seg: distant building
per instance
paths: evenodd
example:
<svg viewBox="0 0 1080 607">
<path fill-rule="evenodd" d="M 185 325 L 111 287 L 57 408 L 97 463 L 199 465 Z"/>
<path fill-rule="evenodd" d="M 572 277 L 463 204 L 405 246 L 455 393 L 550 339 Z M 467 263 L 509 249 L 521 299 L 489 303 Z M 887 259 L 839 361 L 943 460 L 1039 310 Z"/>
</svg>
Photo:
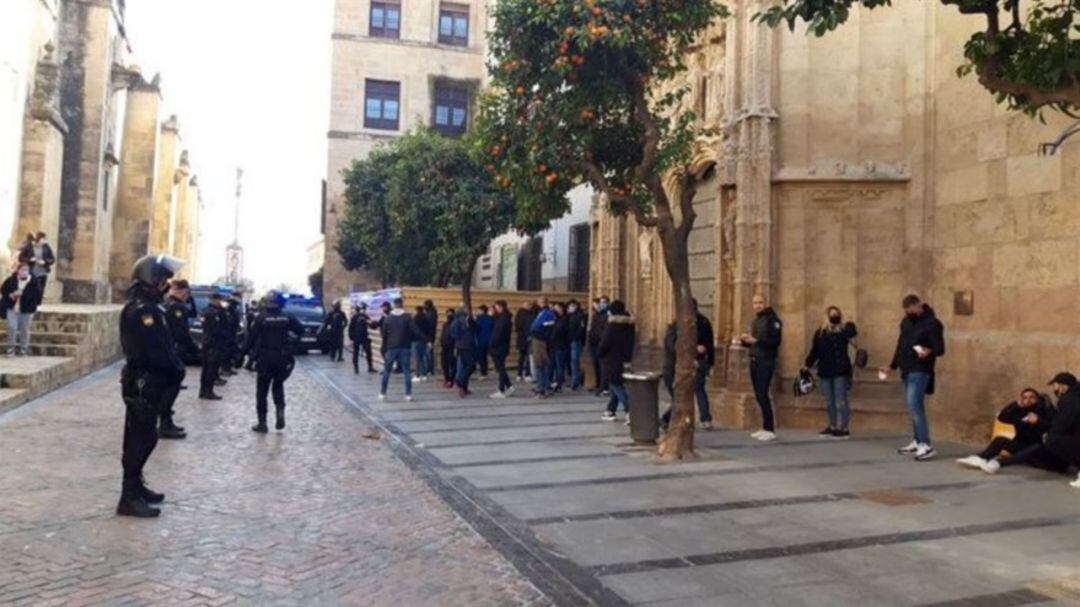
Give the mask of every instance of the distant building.
<svg viewBox="0 0 1080 607">
<path fill-rule="evenodd" d="M 314 274 L 323 268 L 326 256 L 325 254 L 326 250 L 325 245 L 324 238 L 321 238 L 307 247 L 306 254 L 306 271 L 308 275 Z"/>
<path fill-rule="evenodd" d="M 473 287 L 484 289 L 536 291 L 572 291 L 585 292 L 589 290 L 590 237 L 591 231 L 589 221 L 593 192 L 589 186 L 583 185 L 570 192 L 570 210 L 566 215 L 552 223 L 549 229 L 531 238 L 512 232 L 502 235 L 493 241 L 487 254 L 480 259 L 474 272 Z"/>
</svg>

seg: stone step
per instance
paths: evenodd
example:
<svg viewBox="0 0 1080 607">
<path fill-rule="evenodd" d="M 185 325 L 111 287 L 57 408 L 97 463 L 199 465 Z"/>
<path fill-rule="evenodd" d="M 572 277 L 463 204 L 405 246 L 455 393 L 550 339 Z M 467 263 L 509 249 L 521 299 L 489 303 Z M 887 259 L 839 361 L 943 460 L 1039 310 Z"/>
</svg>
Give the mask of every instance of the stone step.
<svg viewBox="0 0 1080 607">
<path fill-rule="evenodd" d="M 69 333 L 31 332 L 31 345 L 39 344 L 46 345 L 76 345 L 80 343 L 84 336 L 78 333 Z"/>
<path fill-rule="evenodd" d="M 6 357 L 0 358 L 0 388 L 28 390 L 32 396 L 39 395 L 74 379 L 73 374 L 77 374 L 79 370 L 74 358 L 66 357 L 42 356 L 32 356 L 28 357 Z"/>
<path fill-rule="evenodd" d="M 35 343 L 32 338 L 30 346 L 30 352 L 32 356 L 57 357 L 73 358 L 79 353 L 79 344 L 49 344 Z"/>
<path fill-rule="evenodd" d="M 91 323 L 86 320 L 69 320 L 41 319 L 35 316 L 31 323 L 31 333 L 57 333 L 84 334 L 90 330 Z M 7 321 L 0 321 L 0 332 L 7 333 Z"/>
<path fill-rule="evenodd" d="M 30 400 L 30 394 L 29 390 L 12 388 L 0 388 L 0 414 L 14 409 L 24 404 Z"/>
</svg>

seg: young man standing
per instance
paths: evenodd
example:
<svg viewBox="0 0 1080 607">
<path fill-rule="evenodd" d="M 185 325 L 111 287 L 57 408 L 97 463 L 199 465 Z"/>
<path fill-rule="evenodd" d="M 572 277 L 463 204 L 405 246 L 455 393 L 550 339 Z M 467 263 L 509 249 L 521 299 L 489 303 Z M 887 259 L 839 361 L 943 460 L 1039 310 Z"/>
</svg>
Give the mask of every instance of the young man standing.
<svg viewBox="0 0 1080 607">
<path fill-rule="evenodd" d="M 513 328 L 513 319 L 504 300 L 499 300 L 494 303 L 494 322 L 489 350 L 498 378 L 498 390 L 490 396 L 494 399 L 506 398 L 514 392 L 514 387 L 507 372 L 506 361 L 509 355 Z"/>
<path fill-rule="evenodd" d="M 405 312 L 403 299 L 395 298 L 392 311 L 382 319 L 382 324 L 381 328 L 384 341 L 385 352 L 379 400 L 385 400 L 391 374 L 396 363 L 403 373 L 405 390 L 405 401 L 412 401 L 412 377 L 410 365 L 411 347 L 415 337 L 420 333 L 412 316 Z"/>
<path fill-rule="evenodd" d="M 529 333 L 535 314 L 534 306 L 533 302 L 529 301 L 520 309 L 516 313 L 514 319 L 514 328 L 518 353 L 518 359 L 517 380 L 521 381 L 532 376 L 529 361 Z"/>
<path fill-rule="evenodd" d="M 901 303 L 906 314 L 900 325 L 897 346 L 890 366 L 879 370 L 880 377 L 886 378 L 890 370 L 900 370 L 905 392 L 905 399 L 913 424 L 914 440 L 897 451 L 902 454 L 913 455 L 916 461 L 926 461 L 934 458 L 936 454 L 931 442 L 929 423 L 925 409 L 925 396 L 934 393 L 936 360 L 945 354 L 944 328 L 931 307 L 914 294 L 905 297 Z"/>
<path fill-rule="evenodd" d="M 741 343 L 750 349 L 750 374 L 756 400 L 762 413 L 763 429 L 750 435 L 759 441 L 766 442 L 776 440 L 774 414 L 769 392 L 776 366 L 776 361 L 782 340 L 782 322 L 774 310 L 768 306 L 764 295 L 758 294 L 752 297 L 752 305 L 755 315 L 750 332 L 741 336 Z"/>
</svg>

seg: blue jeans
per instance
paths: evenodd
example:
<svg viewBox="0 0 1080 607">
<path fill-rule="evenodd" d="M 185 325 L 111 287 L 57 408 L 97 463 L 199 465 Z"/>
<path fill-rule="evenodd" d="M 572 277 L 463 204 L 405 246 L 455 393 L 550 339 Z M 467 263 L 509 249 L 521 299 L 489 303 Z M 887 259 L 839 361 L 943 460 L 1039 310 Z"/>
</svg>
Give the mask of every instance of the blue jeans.
<svg viewBox="0 0 1080 607">
<path fill-rule="evenodd" d="M 392 370 L 396 363 L 400 368 L 404 376 L 405 392 L 406 395 L 411 395 L 412 387 L 412 378 L 410 366 L 410 348 L 396 348 L 387 350 L 384 359 L 384 367 L 381 379 L 381 394 L 386 395 Z"/>
<path fill-rule="evenodd" d="M 850 378 L 843 376 L 836 377 L 820 377 L 820 383 L 821 391 L 826 401 L 829 424 L 829 428 L 844 430 L 848 430 L 850 425 L 851 410 L 848 398 L 848 393 Z"/>
<path fill-rule="evenodd" d="M 915 442 L 922 444 L 931 445 L 929 425 L 925 410 L 925 398 L 931 377 L 930 373 L 922 372 L 910 372 L 903 379 L 906 403 L 912 420 Z"/>
<path fill-rule="evenodd" d="M 583 343 L 575 341 L 571 343 L 570 360 L 571 389 L 577 389 L 583 386 L 584 380 L 584 376 L 581 364 L 581 358 L 583 350 Z"/>
<path fill-rule="evenodd" d="M 476 366 L 476 354 L 474 350 L 457 350 L 457 366 L 455 380 L 456 385 L 461 389 L 468 391 L 471 376 L 475 370 Z"/>
<path fill-rule="evenodd" d="M 629 415 L 629 396 L 624 384 L 620 382 L 619 384 L 612 383 L 608 386 L 611 394 L 607 408 L 608 412 L 614 414 L 617 412 L 619 404 L 621 403 L 627 415 Z"/>
<path fill-rule="evenodd" d="M 569 358 L 570 354 L 568 350 L 559 349 L 552 352 L 552 361 L 554 369 L 554 375 L 553 380 L 556 385 L 560 387 L 564 386 L 569 369 Z"/>
<path fill-rule="evenodd" d="M 551 389 L 551 383 L 553 375 L 554 359 L 549 356 L 544 364 L 539 364 L 534 358 L 533 363 L 533 370 L 535 381 L 536 391 L 541 394 L 547 394 Z"/>
<path fill-rule="evenodd" d="M 427 343 L 414 341 L 411 345 L 411 357 L 415 362 L 416 372 L 418 376 L 423 376 L 427 375 Z"/>
</svg>

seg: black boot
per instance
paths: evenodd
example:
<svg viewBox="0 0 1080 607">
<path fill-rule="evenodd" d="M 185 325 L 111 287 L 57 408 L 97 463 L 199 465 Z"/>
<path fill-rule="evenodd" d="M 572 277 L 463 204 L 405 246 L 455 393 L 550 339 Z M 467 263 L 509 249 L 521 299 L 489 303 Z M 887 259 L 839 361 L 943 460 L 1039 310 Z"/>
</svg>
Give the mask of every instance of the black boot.
<svg viewBox="0 0 1080 607">
<path fill-rule="evenodd" d="M 254 432 L 266 434 L 268 431 L 268 427 L 266 423 L 266 413 L 262 411 L 258 411 L 258 423 L 251 427 Z"/>
<path fill-rule="evenodd" d="M 186 433 L 183 428 L 177 426 L 170 420 L 163 419 L 159 426 L 158 433 L 159 438 L 166 439 L 182 439 L 186 438 Z"/>
<path fill-rule="evenodd" d="M 212 400 L 210 401 L 222 400 L 221 396 L 214 393 L 214 392 L 210 391 L 199 395 L 199 399 L 204 400 Z"/>
<path fill-rule="evenodd" d="M 140 493 L 141 482 L 139 479 L 129 480 L 125 479 L 121 496 L 116 509 L 117 516 L 129 516 L 139 518 L 154 518 L 160 516 L 160 510 L 149 505 Z"/>
<path fill-rule="evenodd" d="M 217 386 L 224 386 L 228 384 L 227 380 L 219 378 L 214 381 L 214 385 Z"/>
<path fill-rule="evenodd" d="M 280 431 L 284 429 L 286 425 L 285 420 L 285 405 L 276 405 L 276 423 L 275 428 Z"/>
<path fill-rule="evenodd" d="M 138 493 L 147 504 L 159 504 L 165 500 L 165 495 L 154 491 L 148 488 L 145 483 L 145 479 L 140 479 L 140 483 L 138 489 Z"/>
</svg>

